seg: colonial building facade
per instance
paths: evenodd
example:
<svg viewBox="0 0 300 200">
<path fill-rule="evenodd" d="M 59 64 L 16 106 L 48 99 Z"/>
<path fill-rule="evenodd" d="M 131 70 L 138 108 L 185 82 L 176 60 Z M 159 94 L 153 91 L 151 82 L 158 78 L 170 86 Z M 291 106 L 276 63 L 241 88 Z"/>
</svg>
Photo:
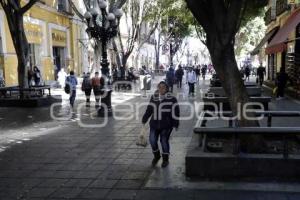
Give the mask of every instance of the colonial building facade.
<svg viewBox="0 0 300 200">
<path fill-rule="evenodd" d="M 281 70 L 279 69 L 284 69 L 288 74 L 291 81 L 288 90 L 293 94 L 300 97 L 300 3 L 296 0 L 269 0 L 269 3 L 265 18 L 266 23 L 268 27 L 267 32 L 265 37 L 255 50 L 251 53 L 256 54 L 264 54 L 267 62 L 267 78 L 269 83 L 274 84 L 276 79 L 276 74 Z"/>
<path fill-rule="evenodd" d="M 42 71 L 42 77 L 45 82 L 55 81 L 57 78 L 57 74 L 62 68 L 67 72 L 73 69 L 77 74 L 81 74 L 88 65 L 85 46 L 80 42 L 86 35 L 84 25 L 80 20 L 76 19 L 72 12 L 67 0 L 44 0 L 33 6 L 24 16 L 24 23 L 25 31 L 29 44 L 29 67 L 37 66 Z M 16 85 L 18 80 L 17 73 L 17 59 L 15 51 L 4 12 L 0 6 L 0 75 L 4 76 L 7 86 Z"/>
</svg>

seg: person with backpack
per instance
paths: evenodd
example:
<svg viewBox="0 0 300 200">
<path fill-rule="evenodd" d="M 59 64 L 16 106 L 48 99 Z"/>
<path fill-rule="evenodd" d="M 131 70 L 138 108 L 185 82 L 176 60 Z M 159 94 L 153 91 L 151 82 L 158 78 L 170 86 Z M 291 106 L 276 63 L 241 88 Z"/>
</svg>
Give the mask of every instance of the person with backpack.
<svg viewBox="0 0 300 200">
<path fill-rule="evenodd" d="M 85 74 L 82 84 L 81 88 L 84 93 L 85 91 L 86 101 L 86 107 L 90 107 L 90 99 L 92 88 L 92 82 L 90 77 L 90 73 L 88 72 L 89 73 Z"/>
<path fill-rule="evenodd" d="M 95 72 L 95 76 L 92 79 L 92 86 L 95 97 L 96 105 L 95 103 L 95 108 L 99 108 L 101 106 L 99 105 L 101 94 L 101 90 L 103 86 L 103 84 L 101 78 L 99 76 L 99 72 Z"/>
<path fill-rule="evenodd" d="M 162 155 L 163 161 L 160 167 L 164 168 L 168 166 L 169 162 L 170 147 L 169 140 L 171 134 L 173 129 L 178 129 L 179 125 L 180 110 L 177 99 L 170 93 L 168 86 L 166 82 L 163 81 L 158 84 L 157 91 L 152 95 L 148 106 L 147 107 L 142 119 L 142 124 L 145 125 L 150 117 L 150 133 L 149 138 L 152 150 L 154 157 L 152 161 L 152 166 L 155 166 L 160 159 L 161 155 L 158 143 L 159 137 L 162 149 Z"/>
<path fill-rule="evenodd" d="M 168 86 L 171 93 L 173 92 L 173 86 L 175 79 L 175 75 L 173 67 L 170 67 L 166 75 L 166 82 Z"/>
<path fill-rule="evenodd" d="M 74 71 L 70 71 L 70 75 L 67 77 L 65 83 L 66 81 L 65 91 L 70 94 L 70 98 L 69 99 L 71 107 L 74 107 L 74 103 L 76 98 L 76 87 L 78 83 L 77 79 L 75 75 Z"/>
<path fill-rule="evenodd" d="M 177 88 L 182 88 L 182 81 L 184 74 L 184 72 L 181 65 L 179 65 L 177 70 L 176 70 L 175 74 L 177 81 Z"/>
</svg>

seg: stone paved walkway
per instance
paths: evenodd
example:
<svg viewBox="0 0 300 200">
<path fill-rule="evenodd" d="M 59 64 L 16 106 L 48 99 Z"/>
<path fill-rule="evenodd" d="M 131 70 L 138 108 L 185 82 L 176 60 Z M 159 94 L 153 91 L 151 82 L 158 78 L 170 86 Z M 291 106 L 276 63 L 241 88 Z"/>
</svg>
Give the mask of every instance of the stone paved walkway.
<svg viewBox="0 0 300 200">
<path fill-rule="evenodd" d="M 140 121 L 142 110 L 136 119 L 116 120 L 111 118 L 106 126 L 102 128 L 81 127 L 78 123 L 79 119 L 91 125 L 98 125 L 104 120 L 88 114 L 95 112 L 93 108 L 89 109 L 82 108 L 80 116 L 77 110 L 70 121 L 58 121 L 48 120 L 44 109 L 32 111 L 32 118 L 42 120 L 37 124 L 29 124 L 37 121 L 28 117 L 29 122 L 24 123 L 21 128 L 28 131 L 28 135 L 20 136 L 18 131 L 19 122 L 22 118 L 22 113 L 26 116 L 22 110 L 18 111 L 19 115 L 15 115 L 17 123 L 16 128 L 12 128 L 10 133 L 15 134 L 14 141 L 5 140 L 0 148 L 0 187 L 0 200 L 21 199 L 117 199 L 195 199 L 232 200 L 236 199 L 247 200 L 270 199 L 274 200 L 289 199 L 300 199 L 300 195 L 296 193 L 278 192 L 264 192 L 239 190 L 207 189 L 199 189 L 178 187 L 171 187 L 149 186 L 150 182 L 156 179 L 161 183 L 169 184 L 166 177 L 181 177 L 185 170 L 182 166 L 186 147 L 190 140 L 195 123 L 195 119 L 182 122 L 179 132 L 174 132 L 171 139 L 172 149 L 170 164 L 167 169 L 161 169 L 159 164 L 155 169 L 150 164 L 152 157 L 150 147 L 142 148 L 135 145 L 136 139 L 141 127 Z M 149 101 L 134 94 L 124 96 L 120 93 L 116 93 L 117 100 L 121 103 L 128 102 L 133 105 Z M 13 114 L 11 109 L 0 109 L 1 112 L 9 113 L 9 119 L 4 118 L 0 122 L 0 126 L 5 127 L 1 131 L 0 135 L 7 135 L 2 139 L 6 138 L 9 130 L 9 123 L 13 123 Z M 187 107 L 181 107 L 182 115 L 188 115 L 190 111 Z M 194 100 L 181 98 L 182 103 Z M 186 87 L 182 91 L 186 92 Z"/>
</svg>

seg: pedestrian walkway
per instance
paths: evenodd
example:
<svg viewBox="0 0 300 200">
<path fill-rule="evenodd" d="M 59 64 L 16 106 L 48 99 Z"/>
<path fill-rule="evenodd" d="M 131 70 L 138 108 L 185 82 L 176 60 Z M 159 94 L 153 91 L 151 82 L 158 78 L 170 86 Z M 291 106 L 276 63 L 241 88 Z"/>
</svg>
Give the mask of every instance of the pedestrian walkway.
<svg viewBox="0 0 300 200">
<path fill-rule="evenodd" d="M 170 165 L 165 169 L 160 169 L 160 162 L 155 168 L 151 168 L 152 153 L 149 145 L 145 148 L 136 146 L 135 142 L 141 128 L 141 117 L 145 108 L 134 107 L 137 117 L 129 118 L 127 114 L 119 114 L 128 118 L 123 120 L 109 119 L 106 126 L 101 128 L 89 126 L 83 127 L 77 121 L 81 119 L 85 122 L 90 122 L 86 125 L 98 125 L 104 120 L 88 114 L 94 112 L 93 108 L 89 109 L 83 108 L 81 113 L 75 112 L 75 119 L 57 122 L 53 120 L 47 122 L 47 115 L 38 125 L 28 126 L 39 118 L 39 113 L 46 112 L 43 108 L 32 111 L 32 118 L 22 128 L 38 133 L 33 136 L 18 140 L 7 145 L 0 151 L 0 199 L 6 200 L 15 199 L 28 199 L 32 200 L 45 199 L 144 199 L 198 199 L 229 200 L 240 199 L 244 200 L 251 199 L 300 199 L 300 195 L 291 190 L 291 192 L 270 192 L 270 190 L 257 191 L 255 188 L 249 191 L 242 188 L 237 189 L 225 183 L 194 183 L 205 185 L 201 187 L 191 187 L 187 184 L 188 180 L 184 177 L 184 155 L 192 136 L 196 118 L 188 121 L 182 121 L 179 131 L 173 133 L 171 140 L 171 148 Z M 143 98 L 139 95 L 116 93 L 114 107 L 126 103 L 137 105 L 148 102 L 149 98 Z M 181 113 L 186 116 L 191 112 L 190 108 L 182 106 Z M 200 100 L 190 99 L 184 96 L 179 98 L 181 102 L 191 102 Z M 199 85 L 197 89 L 199 94 L 201 88 L 207 87 L 208 81 Z M 0 122 L 11 123 L 14 114 L 10 114 L 10 118 Z M 157 78 L 152 88 L 162 79 Z M 186 94 L 186 85 L 181 91 Z M 7 131 L 9 126 L 3 124 Z M 17 113 L 24 114 L 21 110 Z M 21 133 L 15 132 L 16 135 Z M 14 130 L 18 130 L 17 126 Z"/>
</svg>

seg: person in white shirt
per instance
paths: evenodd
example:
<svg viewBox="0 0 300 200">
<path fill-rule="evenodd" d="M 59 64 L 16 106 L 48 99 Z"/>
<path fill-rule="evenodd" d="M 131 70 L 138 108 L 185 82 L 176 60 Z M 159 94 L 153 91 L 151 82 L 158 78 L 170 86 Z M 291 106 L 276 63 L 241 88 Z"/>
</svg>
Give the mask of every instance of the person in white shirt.
<svg viewBox="0 0 300 200">
<path fill-rule="evenodd" d="M 187 79 L 187 83 L 189 86 L 189 95 L 194 96 L 195 90 L 194 92 L 195 88 L 194 90 L 195 83 L 197 82 L 197 77 L 195 71 L 191 68 L 189 68 L 189 70 L 187 74 L 186 81 Z"/>
</svg>

